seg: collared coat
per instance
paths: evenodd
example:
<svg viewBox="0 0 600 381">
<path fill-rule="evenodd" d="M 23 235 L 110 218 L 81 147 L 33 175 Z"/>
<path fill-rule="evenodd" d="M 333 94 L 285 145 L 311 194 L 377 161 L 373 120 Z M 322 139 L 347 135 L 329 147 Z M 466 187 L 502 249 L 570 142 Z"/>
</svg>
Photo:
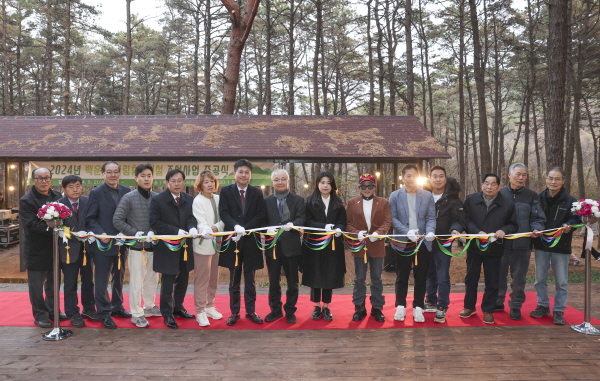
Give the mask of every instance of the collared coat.
<svg viewBox="0 0 600 381">
<path fill-rule="evenodd" d="M 417 188 L 416 193 L 416 210 L 419 236 L 429 233 L 435 233 L 436 227 L 436 213 L 435 204 L 432 193 L 421 188 Z M 409 230 L 409 209 L 406 190 L 404 187 L 391 193 L 389 201 L 391 211 L 393 230 L 394 234 L 401 235 L 407 234 Z M 429 251 L 432 249 L 432 242 L 426 241 L 424 243 Z"/>
<path fill-rule="evenodd" d="M 236 224 L 246 229 L 254 229 L 264 227 L 266 219 L 265 201 L 261 190 L 251 185 L 247 186 L 245 194 L 245 201 L 243 210 L 237 185 L 235 183 L 221 188 L 219 203 L 219 214 L 225 226 L 224 231 L 233 231 Z M 239 266 L 244 265 L 244 271 L 251 271 L 264 268 L 264 260 L 262 250 L 259 249 L 255 240 L 258 238 L 254 234 L 242 236 L 238 243 L 231 241 L 226 250 L 220 254 L 219 261 L 219 266 L 234 269 L 236 260 L 236 245 L 239 251 L 238 262 Z"/>
<path fill-rule="evenodd" d="M 93 189 L 90 193 L 87 212 L 85 221 L 87 229 L 97 235 L 104 233 L 108 235 L 117 235 L 120 231 L 113 225 L 113 218 L 117 205 L 111 195 L 109 187 L 105 182 L 103 184 Z M 91 245 L 92 252 L 96 255 L 115 256 L 119 254 L 119 247 L 113 243 L 112 247 L 108 251 L 103 251 L 98 248 L 97 243 Z M 121 198 L 132 190 L 129 188 L 118 184 L 118 192 Z M 122 251 L 126 250 L 124 245 Z"/>
<path fill-rule="evenodd" d="M 290 216 L 288 220 L 282 221 L 279 214 L 276 195 L 267 196 L 265 200 L 267 220 L 267 226 L 273 226 L 284 225 L 290 222 L 295 226 L 303 226 L 305 222 L 305 203 L 303 197 L 295 194 L 289 193 L 286 199 L 286 203 L 290 212 Z M 282 253 L 276 253 L 276 255 L 283 255 L 287 257 L 298 256 L 302 255 L 302 238 L 300 232 L 293 230 L 282 232 L 278 241 L 282 249 Z M 271 256 L 272 249 L 268 249 L 265 254 Z"/>
<path fill-rule="evenodd" d="M 348 201 L 347 212 L 347 231 L 353 233 L 358 233 L 361 231 L 367 231 L 367 235 L 373 234 L 382 235 L 388 234 L 391 226 L 391 215 L 389 203 L 387 199 L 380 197 L 374 196 L 373 200 L 373 204 L 371 212 L 371 229 L 367 230 L 367 223 L 364 213 L 362 196 L 358 196 Z M 366 241 L 366 249 L 369 256 L 375 258 L 381 258 L 385 256 L 385 240 L 378 240 L 372 243 L 368 238 Z M 364 250 L 352 254 L 355 257 L 364 257 Z"/>
<path fill-rule="evenodd" d="M 30 191 L 21 198 L 19 204 L 19 218 L 23 226 L 24 232 L 23 240 L 26 265 L 26 269 L 32 271 L 52 271 L 53 267 L 53 230 L 49 228 L 45 222 L 40 219 L 37 215 L 38 210 L 48 202 L 56 201 L 62 197 L 59 193 L 50 189 L 48 195 L 41 194 L 33 186 Z"/>
<path fill-rule="evenodd" d="M 173 196 L 168 188 L 165 191 L 153 197 L 151 202 L 149 218 L 151 230 L 157 235 L 167 235 L 176 236 L 180 229 L 188 231 L 192 228 L 196 228 L 197 222 L 192 212 L 193 197 L 186 193 L 181 193 L 178 207 Z M 180 259 L 184 257 L 185 248 L 183 247 L 175 251 L 170 250 L 163 240 L 159 240 L 154 248 L 153 261 L 153 270 L 158 273 L 176 275 L 180 270 L 179 265 Z M 192 271 L 194 267 L 193 245 L 189 237 L 186 243 L 188 245 L 187 254 L 186 268 L 188 272 Z"/>
<path fill-rule="evenodd" d="M 82 196 L 77 200 L 78 204 L 78 211 L 77 216 L 74 212 L 73 207 L 67 196 L 60 198 L 59 202 L 67 206 L 71 209 L 72 213 L 71 217 L 63 220 L 63 224 L 68 227 L 71 231 L 73 233 L 81 231 L 87 231 L 85 222 L 89 201 L 89 196 Z M 68 239 L 69 251 L 69 263 L 75 263 L 78 259 L 84 242 L 81 242 L 75 238 Z M 66 263 L 66 245 L 61 237 L 59 240 L 59 250 L 61 262 Z"/>
</svg>

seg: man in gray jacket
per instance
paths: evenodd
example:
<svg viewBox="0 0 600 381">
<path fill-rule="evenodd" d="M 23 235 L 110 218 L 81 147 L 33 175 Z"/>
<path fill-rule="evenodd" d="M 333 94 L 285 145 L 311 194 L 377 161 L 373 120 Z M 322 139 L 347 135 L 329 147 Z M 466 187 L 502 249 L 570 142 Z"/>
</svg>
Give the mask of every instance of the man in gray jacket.
<svg viewBox="0 0 600 381">
<path fill-rule="evenodd" d="M 158 281 L 158 274 L 153 271 L 153 246 L 151 242 L 140 240 L 130 248 L 128 261 L 130 274 L 130 285 L 129 300 L 132 317 L 132 323 L 141 328 L 150 326 L 145 317 L 156 316 L 161 316 L 160 309 L 154 304 Z M 135 174 L 135 180 L 138 185 L 137 189 L 124 195 L 118 205 L 113 218 L 113 224 L 119 231 L 127 236 L 150 236 L 154 234 L 150 231 L 149 212 L 152 198 L 158 193 L 151 191 L 153 180 L 153 167 L 149 164 L 141 164 L 136 167 Z M 140 297 L 143 295 L 144 309 Z"/>
<path fill-rule="evenodd" d="M 495 311 L 503 311 L 505 298 L 508 286 L 507 279 L 509 268 L 512 280 L 509 306 L 511 320 L 521 320 L 521 307 L 525 300 L 525 284 L 530 261 L 532 245 L 531 238 L 525 237 L 512 240 L 508 239 L 504 240 L 504 254 L 501 261 L 499 288 Z M 514 203 L 518 224 L 518 233 L 533 232 L 535 238 L 539 230 L 544 230 L 546 218 L 541 207 L 538 194 L 525 186 L 528 175 L 528 170 L 526 165 L 522 163 L 514 163 L 509 168 L 509 185 L 499 190 L 502 195 Z"/>
</svg>

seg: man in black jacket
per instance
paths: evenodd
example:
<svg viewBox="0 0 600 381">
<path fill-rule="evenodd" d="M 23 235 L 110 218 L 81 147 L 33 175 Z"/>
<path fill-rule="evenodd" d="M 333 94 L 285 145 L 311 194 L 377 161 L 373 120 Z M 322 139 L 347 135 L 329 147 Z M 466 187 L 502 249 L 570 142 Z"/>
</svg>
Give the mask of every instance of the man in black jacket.
<svg viewBox="0 0 600 381">
<path fill-rule="evenodd" d="M 302 243 L 300 233 L 296 230 L 292 230 L 292 226 L 303 226 L 305 219 L 305 208 L 304 199 L 300 196 L 289 192 L 289 173 L 284 169 L 277 169 L 270 174 L 275 193 L 265 198 L 266 213 L 268 226 L 276 226 L 283 225 L 284 232 L 282 232 L 274 249 L 266 250 L 265 256 L 269 275 L 269 304 L 272 311 L 264 318 L 268 323 L 283 317 L 282 309 L 280 280 L 281 276 L 281 268 L 283 267 L 287 281 L 286 302 L 283 308 L 286 314 L 286 321 L 291 324 L 296 323 L 296 305 L 298 298 L 299 279 L 298 274 L 302 251 Z M 269 229 L 268 233 L 275 233 L 277 229 Z"/>
<path fill-rule="evenodd" d="M 123 246 L 118 246 L 113 242 L 112 246 L 106 250 L 101 250 L 97 243 L 90 245 L 94 256 L 95 274 L 95 297 L 97 313 L 105 328 L 112 329 L 118 328 L 111 317 L 116 316 L 130 318 L 131 314 L 124 309 L 122 292 L 125 269 L 125 265 L 127 261 L 127 248 Z M 123 195 L 130 192 L 129 188 L 119 184 L 120 176 L 120 167 L 116 162 L 108 161 L 102 165 L 101 171 L 105 182 L 90 192 L 88 208 L 86 219 L 86 228 L 97 235 L 115 235 L 120 232 L 113 224 L 114 213 Z M 108 297 L 108 282 L 111 275 L 112 297 Z M 110 243 L 110 239 L 104 239 L 100 241 L 105 245 Z"/>
<path fill-rule="evenodd" d="M 22 197 L 19 203 L 19 217 L 24 230 L 24 247 L 30 300 L 35 324 L 42 328 L 48 328 L 52 326 L 51 319 L 54 315 L 53 310 L 53 297 L 54 293 L 53 286 L 53 230 L 43 221 L 37 215 L 38 210 L 46 203 L 56 201 L 61 198 L 60 194 L 51 189 L 52 176 L 49 170 L 45 168 L 38 168 L 32 171 L 33 185 L 31 191 Z M 67 320 L 66 315 L 61 314 L 61 320 Z"/>
<path fill-rule="evenodd" d="M 430 171 L 430 189 L 423 188 L 432 192 L 436 208 L 436 235 L 459 234 L 464 230 L 464 215 L 463 204 L 459 197 L 460 186 L 454 178 L 447 177 L 445 168 L 441 166 L 433 166 Z M 425 313 L 432 309 L 437 313 L 433 321 L 440 323 L 444 323 L 446 319 L 446 313 L 449 306 L 450 282 L 449 270 L 452 257 L 441 251 L 435 242 L 432 248 L 432 259 L 429 266 L 426 282 L 426 294 Z"/>
<path fill-rule="evenodd" d="M 505 252 L 502 258 L 498 297 L 496 304 L 495 311 L 503 311 L 505 298 L 508 286 L 507 281 L 509 269 L 512 280 L 509 307 L 510 305 L 510 318 L 514 320 L 522 319 L 520 309 L 525 300 L 525 291 L 526 278 L 530 262 L 532 242 L 530 237 L 524 237 L 506 241 L 504 247 Z M 514 163 L 509 168 L 509 185 L 501 189 L 500 193 L 514 204 L 518 223 L 518 233 L 533 232 L 533 238 L 537 237 L 537 232 L 544 229 L 545 217 L 544 213 L 540 207 L 538 194 L 525 186 L 528 175 L 528 168 L 523 163 Z"/>
<path fill-rule="evenodd" d="M 552 266 L 555 278 L 555 286 L 556 290 L 553 309 L 553 323 L 560 325 L 565 325 L 564 314 L 568 293 L 568 267 L 570 256 L 573 231 L 569 225 L 581 224 L 581 218 L 571 211 L 572 205 L 578 199 L 566 193 L 564 186 L 565 180 L 565 174 L 563 169 L 559 167 L 554 167 L 547 172 L 545 181 L 548 188 L 540 193 L 540 204 L 546 216 L 545 229 L 565 227 L 558 243 L 552 247 L 550 242 L 545 242 L 542 237 L 534 239 L 536 272 L 535 286 L 537 293 L 537 308 L 529 314 L 536 319 L 550 315 L 547 280 L 549 267 Z"/>
<path fill-rule="evenodd" d="M 175 316 L 186 319 L 194 319 L 195 315 L 188 313 L 183 306 L 189 279 L 189 273 L 194 267 L 194 260 L 191 242 L 187 243 L 188 248 L 182 247 L 177 250 L 171 250 L 163 240 L 159 240 L 154 249 L 153 268 L 155 272 L 162 274 L 161 282 L 160 311 L 168 328 L 177 329 L 178 325 L 175 320 Z M 157 235 L 182 236 L 191 234 L 193 238 L 197 237 L 197 221 L 192 212 L 193 196 L 181 191 L 185 188 L 185 173 L 179 169 L 172 169 L 166 175 L 167 189 L 151 199 L 150 213 L 149 215 L 150 229 Z"/>
<path fill-rule="evenodd" d="M 503 239 L 505 235 L 515 233 L 518 226 L 516 219 L 515 208 L 514 204 L 500 193 L 500 178 L 494 174 L 486 174 L 483 178 L 482 191 L 468 195 L 464 204 L 466 223 L 466 233 L 471 234 L 492 235 L 487 241 L 482 243 L 476 238 L 470 244 L 467 254 L 467 273 L 465 277 L 465 285 L 466 291 L 464 301 L 464 309 L 460 314 L 460 318 L 468 318 L 476 313 L 477 289 L 483 263 L 485 282 L 485 289 L 481 307 L 484 314 L 483 321 L 487 324 L 494 324 L 493 314 L 498 293 L 498 286 L 500 266 L 504 250 Z"/>
<path fill-rule="evenodd" d="M 81 300 L 84 315 L 92 321 L 99 321 L 95 308 L 93 273 L 93 260 L 85 248 L 85 243 L 71 237 L 66 244 L 59 239 L 60 261 L 64 276 L 64 296 L 65 312 L 74 327 L 84 327 L 85 323 L 79 308 L 77 291 L 79 274 L 81 274 Z M 74 175 L 67 175 L 62 180 L 62 186 L 65 196 L 58 201 L 72 210 L 72 216 L 62 221 L 73 233 L 86 232 L 85 218 L 87 211 L 89 198 L 82 195 L 83 190 L 81 177 Z M 67 245 L 69 255 L 67 256 Z"/>
<path fill-rule="evenodd" d="M 227 320 L 227 325 L 234 325 L 239 320 L 240 302 L 240 285 L 242 272 L 245 280 L 244 297 L 247 318 L 258 324 L 264 323 L 255 311 L 256 292 L 254 275 L 255 271 L 264 267 L 263 253 L 257 246 L 253 235 L 244 236 L 245 230 L 263 227 L 266 218 L 265 203 L 261 189 L 249 185 L 252 173 L 252 165 L 247 159 L 240 159 L 234 165 L 234 174 L 235 184 L 223 187 L 220 193 L 219 206 L 219 213 L 225 225 L 225 231 L 236 231 L 237 233 L 227 248 L 219 257 L 219 266 L 228 268 L 230 272 L 230 280 L 229 287 L 231 316 Z"/>
</svg>

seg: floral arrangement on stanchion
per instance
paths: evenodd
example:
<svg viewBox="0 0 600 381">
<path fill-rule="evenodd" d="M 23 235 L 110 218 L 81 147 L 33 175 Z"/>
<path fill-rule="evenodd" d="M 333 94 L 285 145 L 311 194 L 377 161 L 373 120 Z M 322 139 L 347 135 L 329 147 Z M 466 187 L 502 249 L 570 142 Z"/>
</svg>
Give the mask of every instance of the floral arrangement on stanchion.
<svg viewBox="0 0 600 381">
<path fill-rule="evenodd" d="M 72 211 L 65 205 L 61 203 L 57 202 L 50 202 L 38 209 L 38 217 L 43 220 L 51 227 L 57 227 L 62 224 L 62 220 L 67 218 L 72 215 Z M 54 224 L 49 224 L 50 220 L 54 222 Z"/>
<path fill-rule="evenodd" d="M 581 199 L 578 201 L 573 203 L 571 211 L 587 220 L 588 223 L 595 223 L 598 217 L 600 217 L 600 202 L 589 199 Z"/>
</svg>

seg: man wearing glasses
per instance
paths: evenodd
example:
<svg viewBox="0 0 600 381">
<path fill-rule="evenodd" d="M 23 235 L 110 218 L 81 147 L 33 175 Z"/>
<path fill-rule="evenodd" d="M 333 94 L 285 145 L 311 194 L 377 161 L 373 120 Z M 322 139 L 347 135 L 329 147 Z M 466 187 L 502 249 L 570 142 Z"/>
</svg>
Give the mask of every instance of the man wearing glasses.
<svg viewBox="0 0 600 381">
<path fill-rule="evenodd" d="M 353 303 L 355 307 L 355 312 L 352 318 L 353 321 L 362 321 L 366 316 L 366 275 L 368 267 L 370 267 L 371 291 L 370 301 L 371 305 L 370 313 L 376 321 L 383 322 L 385 318 L 382 312 L 385 301 L 383 294 L 383 286 L 381 276 L 383 269 L 383 262 L 385 255 L 385 241 L 373 236 L 366 238 L 364 250 L 354 253 L 355 276 L 353 294 Z M 376 178 L 371 174 L 362 174 L 359 179 L 359 191 L 361 195 L 348 201 L 347 214 L 347 232 L 356 233 L 359 240 L 363 240 L 366 235 L 382 235 L 389 231 L 392 221 L 389 203 L 387 199 L 375 196 L 376 186 Z"/>
<path fill-rule="evenodd" d="M 506 294 L 508 286 L 507 281 L 509 270 L 512 278 L 510 300 L 510 319 L 521 320 L 521 308 L 525 300 L 525 292 L 526 276 L 529 268 L 532 243 L 531 238 L 524 237 L 506 241 L 504 245 L 504 254 L 501 265 L 498 296 L 495 311 L 503 311 Z M 528 170 L 524 163 L 514 163 L 509 168 L 509 185 L 501 189 L 500 193 L 514 204 L 518 222 L 517 233 L 528 232 L 533 232 L 533 238 L 537 237 L 538 231 L 543 230 L 545 225 L 546 217 L 540 206 L 538 194 L 525 186 L 528 176 Z"/>
<path fill-rule="evenodd" d="M 286 302 L 283 307 L 287 323 L 291 324 L 296 323 L 296 305 L 298 297 L 299 278 L 298 274 L 302 251 L 301 234 L 296 230 L 292 230 L 292 226 L 303 226 L 305 219 L 305 208 L 304 199 L 300 196 L 289 192 L 289 173 L 284 169 L 276 169 L 270 174 L 275 193 L 265 198 L 267 221 L 268 226 L 278 226 L 283 225 L 284 232 L 282 232 L 275 247 L 266 251 L 265 254 L 269 277 L 269 305 L 272 311 L 264 318 L 268 323 L 283 317 L 282 309 L 280 280 L 281 276 L 281 268 L 283 267 L 287 282 Z M 277 229 L 269 229 L 268 233 L 275 233 Z"/>
<path fill-rule="evenodd" d="M 40 220 L 37 214 L 39 208 L 49 202 L 56 201 L 62 197 L 59 193 L 51 189 L 52 176 L 49 170 L 45 168 L 38 168 L 32 171 L 33 185 L 32 190 L 20 199 L 19 206 L 19 217 L 23 226 L 26 267 L 28 271 L 28 283 L 30 300 L 35 324 L 42 328 L 49 328 L 53 325 L 50 319 L 54 316 L 53 307 L 53 231 L 44 221 Z M 67 315 L 61 314 L 60 320 L 67 320 Z"/>
<path fill-rule="evenodd" d="M 95 275 L 95 298 L 97 313 L 105 328 L 112 329 L 118 328 L 111 316 L 131 318 L 131 314 L 123 308 L 123 283 L 127 258 L 127 250 L 125 246 L 118 246 L 109 239 L 102 239 L 101 241 L 105 248 L 101 250 L 98 243 L 91 245 L 91 250 L 94 255 Z M 108 161 L 102 165 L 101 170 L 105 183 L 93 189 L 90 193 L 86 218 L 86 228 L 97 235 L 115 235 L 120 232 L 113 224 L 114 213 L 122 197 L 130 192 L 129 188 L 119 184 L 120 176 L 120 167 L 115 161 Z M 108 295 L 108 282 L 111 275 L 112 301 Z M 82 314 L 83 318 L 90 318 L 88 315 Z"/>
</svg>

